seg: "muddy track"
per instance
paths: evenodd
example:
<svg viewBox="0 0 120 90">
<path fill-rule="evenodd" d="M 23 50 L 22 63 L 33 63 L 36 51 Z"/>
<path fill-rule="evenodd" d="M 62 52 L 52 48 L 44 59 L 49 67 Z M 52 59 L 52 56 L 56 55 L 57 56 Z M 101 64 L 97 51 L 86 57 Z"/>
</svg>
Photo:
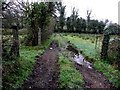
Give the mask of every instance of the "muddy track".
<svg viewBox="0 0 120 90">
<path fill-rule="evenodd" d="M 85 83 L 84 87 L 87 88 L 112 88 L 110 89 L 114 88 L 114 87 L 112 83 L 109 83 L 108 79 L 100 72 L 96 71 L 94 68 L 92 69 L 87 68 L 76 63 L 75 62 L 75 66 L 78 71 L 83 75 Z"/>
<path fill-rule="evenodd" d="M 44 54 L 43 52 L 43 55 L 37 57 L 37 60 L 35 65 L 34 66 L 33 73 L 28 79 L 23 86 L 22 89 L 32 89 L 39 90 L 41 88 L 57 88 L 58 86 L 58 84 L 57 79 L 59 74 L 58 70 L 59 72 L 59 67 L 57 63 L 58 61 L 57 51 L 58 43 L 56 40 L 54 40 L 49 47 L 45 52 Z"/>
<path fill-rule="evenodd" d="M 83 65 L 78 64 L 78 62 L 75 62 L 75 66 L 77 70 L 81 73 L 84 78 L 85 83 L 84 87 L 87 88 L 112 88 L 110 89 L 114 88 L 114 85 L 108 81 L 108 79 L 104 76 L 102 72 L 98 72 L 92 65 L 92 69 L 87 67 Z M 68 45 L 67 50 L 68 50 L 76 54 L 77 53 L 79 53 L 79 50 L 76 50 L 78 49 L 71 45 Z M 79 60 L 81 59 L 80 57 Z"/>
<path fill-rule="evenodd" d="M 102 72 L 98 72 L 91 64 L 92 68 L 92 69 L 89 68 L 83 65 L 77 64 L 79 63 L 74 62 L 75 64 L 76 69 L 82 74 L 85 84 L 84 84 L 83 88 L 97 88 L 95 89 L 100 88 L 105 88 L 109 90 L 113 89 L 114 90 L 115 88 L 115 87 L 112 83 L 111 84 L 105 76 L 104 76 Z M 73 55 L 72 55 L 68 57 L 72 57 L 70 58 L 74 61 L 73 59 L 74 55 L 80 53 L 80 51 L 71 44 L 68 42 L 66 50 L 67 49 L 69 51 L 71 51 Z M 63 36 L 64 42 L 65 40 Z"/>
</svg>

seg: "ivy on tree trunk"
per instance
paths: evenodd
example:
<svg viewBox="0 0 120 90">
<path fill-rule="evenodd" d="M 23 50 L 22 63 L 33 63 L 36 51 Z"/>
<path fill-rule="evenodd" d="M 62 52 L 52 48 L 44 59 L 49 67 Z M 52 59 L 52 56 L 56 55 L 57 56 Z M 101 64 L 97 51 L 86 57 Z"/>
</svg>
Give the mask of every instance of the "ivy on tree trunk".
<svg viewBox="0 0 120 90">
<path fill-rule="evenodd" d="M 31 32 L 32 38 L 32 46 L 34 46 L 38 45 L 38 31 L 35 27 L 35 29 L 32 29 L 32 34 Z"/>
<path fill-rule="evenodd" d="M 106 59 L 108 56 L 108 49 L 109 45 L 110 35 L 108 34 L 104 34 L 104 36 L 102 44 L 101 57 L 101 59 Z"/>
<path fill-rule="evenodd" d="M 41 29 L 39 29 L 38 34 L 38 45 L 41 45 Z"/>
</svg>

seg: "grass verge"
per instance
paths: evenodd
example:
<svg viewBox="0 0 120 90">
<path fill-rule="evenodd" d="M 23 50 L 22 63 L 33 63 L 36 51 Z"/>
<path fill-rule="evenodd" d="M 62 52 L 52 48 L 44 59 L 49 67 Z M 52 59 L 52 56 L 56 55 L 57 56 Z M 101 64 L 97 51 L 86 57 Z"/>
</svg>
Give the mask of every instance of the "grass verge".
<svg viewBox="0 0 120 90">
<path fill-rule="evenodd" d="M 98 59 L 99 60 L 95 60 L 97 61 L 93 64 L 95 68 L 99 71 L 103 72 L 103 74 L 107 77 L 110 82 L 114 84 L 117 88 L 120 87 L 120 71 L 119 71 L 116 69 L 111 65 L 105 62 Z"/>
<path fill-rule="evenodd" d="M 26 80 L 28 76 L 32 74 L 33 66 L 35 64 L 36 60 L 35 61 L 35 56 L 40 55 L 43 53 L 53 40 L 54 39 L 54 35 L 53 34 L 49 40 L 45 40 L 47 41 L 42 45 L 33 47 L 31 46 L 21 46 L 20 51 L 20 58 L 17 59 L 19 60 L 14 61 L 16 60 L 8 61 L 10 60 L 3 61 L 3 67 L 5 72 L 3 72 L 3 89 L 8 90 L 19 88 L 21 87 L 21 84 L 23 84 L 25 80 Z"/>
<path fill-rule="evenodd" d="M 81 76 L 80 72 L 77 71 L 74 65 L 74 61 L 73 63 L 69 57 L 69 52 L 67 51 L 63 51 L 65 52 L 60 52 L 59 55 L 59 59 L 60 71 L 59 80 L 60 84 L 59 87 L 62 88 L 80 88 L 84 85 L 84 81 L 82 75 Z M 59 35 L 57 33 L 57 39 L 59 42 L 59 48 L 65 48 L 66 44 L 65 40 L 63 40 L 63 38 Z"/>
<path fill-rule="evenodd" d="M 81 76 L 80 72 L 78 72 L 74 66 L 74 64 L 70 59 L 65 57 L 61 55 L 59 55 L 59 59 L 60 69 L 60 74 L 59 78 L 60 86 L 58 87 L 63 88 L 81 88 L 82 87 L 84 83 L 82 75 Z"/>
</svg>

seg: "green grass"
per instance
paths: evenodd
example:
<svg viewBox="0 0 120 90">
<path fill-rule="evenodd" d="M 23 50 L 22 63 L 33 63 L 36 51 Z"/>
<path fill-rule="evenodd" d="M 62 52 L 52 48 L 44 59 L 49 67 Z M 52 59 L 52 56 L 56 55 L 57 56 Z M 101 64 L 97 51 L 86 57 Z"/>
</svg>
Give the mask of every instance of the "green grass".
<svg viewBox="0 0 120 90">
<path fill-rule="evenodd" d="M 108 79 L 111 83 L 114 83 L 116 87 L 120 87 L 120 71 L 116 70 L 113 66 L 105 62 L 98 60 L 97 59 L 95 63 L 94 64 L 94 68 L 95 66 L 97 70 L 103 72 L 103 73 Z"/>
<path fill-rule="evenodd" d="M 83 53 L 84 55 L 89 57 L 90 58 L 94 58 L 95 60 L 94 67 L 99 71 L 103 72 L 103 74 L 107 77 L 110 82 L 114 83 L 116 87 L 120 87 L 120 77 L 119 79 L 120 75 L 120 71 L 116 70 L 117 69 L 103 60 L 100 60 L 100 52 L 101 44 L 99 48 L 95 49 L 95 44 L 90 41 L 92 40 L 87 39 L 83 39 L 84 37 L 88 37 L 88 33 L 87 36 L 85 33 L 83 37 L 83 33 L 82 35 L 78 35 L 78 33 L 75 37 L 75 34 L 68 34 L 70 35 L 66 34 L 63 34 L 66 39 L 67 40 L 69 41 L 81 51 L 83 51 Z M 89 35 L 89 38 L 93 38 L 94 40 L 94 36 L 93 35 Z M 111 39 L 115 38 L 115 36 L 112 36 Z M 79 37 L 80 36 L 82 37 Z"/>
<path fill-rule="evenodd" d="M 97 36 L 100 41 L 102 40 L 102 35 L 100 34 L 94 35 L 96 34 L 85 34 L 73 33 L 68 34 L 70 33 L 63 33 L 64 36 L 71 35 L 69 36 L 76 37 L 76 36 L 83 39 L 84 40 L 88 40 L 92 43 L 96 43 L 95 42 Z"/>
<path fill-rule="evenodd" d="M 25 80 L 26 80 L 28 76 L 32 74 L 33 66 L 35 64 L 36 60 L 35 61 L 35 56 L 40 55 L 41 55 L 50 44 L 53 40 L 54 38 L 53 34 L 50 39 L 46 41 L 43 45 L 37 46 L 31 47 L 33 46 L 21 46 L 20 51 L 20 58 L 17 59 L 19 60 L 14 61 L 16 60 L 11 61 L 7 60 L 8 61 L 3 61 L 3 66 L 5 66 L 7 72 L 4 73 L 3 80 L 3 86 L 4 86 L 3 88 L 7 90 L 8 88 L 8 90 L 17 88 L 21 87 L 21 84 L 23 84 Z"/>
<path fill-rule="evenodd" d="M 56 34 L 56 39 L 58 40 L 59 44 L 59 48 L 65 47 L 66 45 L 66 43 L 64 39 L 63 41 L 64 38 L 59 35 L 61 34 Z"/>
<path fill-rule="evenodd" d="M 82 75 L 79 73 L 81 72 L 79 72 L 75 69 L 74 64 L 70 59 L 65 57 L 61 55 L 59 57 L 60 70 L 60 74 L 59 78 L 60 86 L 58 87 L 63 88 L 81 88 L 81 87 L 84 83 Z"/>
<path fill-rule="evenodd" d="M 5 45 L 6 43 L 7 45 L 10 44 L 8 45 L 12 44 L 13 36 L 11 35 L 2 35 L 2 40 L 7 42 L 4 42 Z M 19 42 L 21 45 L 23 41 L 24 42 L 25 41 L 25 37 L 28 35 L 19 35 Z"/>
<path fill-rule="evenodd" d="M 83 51 L 85 55 L 90 57 L 91 58 L 96 58 L 96 56 L 98 56 L 100 52 L 100 48 L 95 49 L 95 45 L 93 42 L 92 44 L 90 40 L 85 40 L 76 36 L 66 35 L 68 36 L 64 36 L 67 40 L 71 42 L 71 44 L 72 44 L 78 48 L 81 50 L 79 51 Z"/>
<path fill-rule="evenodd" d="M 74 65 L 74 61 L 73 63 L 69 57 L 70 52 L 66 51 L 62 52 L 60 52 L 59 55 L 59 60 L 60 70 L 60 74 L 59 78 L 60 86 L 58 87 L 63 88 L 81 88 L 83 86 L 84 82 L 82 75 L 81 76 L 80 72 L 77 71 Z M 65 48 L 66 44 L 65 39 L 64 41 L 62 36 L 61 38 L 61 36 L 57 34 L 56 40 L 57 39 L 59 43 L 59 48 Z"/>
</svg>

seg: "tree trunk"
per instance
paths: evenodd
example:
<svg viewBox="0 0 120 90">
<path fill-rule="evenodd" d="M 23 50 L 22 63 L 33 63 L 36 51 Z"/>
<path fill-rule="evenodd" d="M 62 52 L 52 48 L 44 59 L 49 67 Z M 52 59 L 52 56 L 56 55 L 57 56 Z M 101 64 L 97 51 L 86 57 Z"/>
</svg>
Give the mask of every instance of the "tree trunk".
<svg viewBox="0 0 120 90">
<path fill-rule="evenodd" d="M 95 46 L 95 50 L 97 48 L 98 36 L 96 34 Z"/>
<path fill-rule="evenodd" d="M 38 32 L 35 28 L 33 29 L 32 30 L 32 34 L 31 32 L 32 36 L 32 46 L 34 46 L 38 45 Z"/>
<path fill-rule="evenodd" d="M 38 45 L 41 45 L 41 29 L 39 29 L 38 34 Z"/>
<path fill-rule="evenodd" d="M 19 51 L 19 42 L 18 31 L 18 27 L 16 26 L 11 27 L 13 28 L 13 45 L 12 45 L 10 53 L 11 55 L 20 56 Z"/>
<path fill-rule="evenodd" d="M 103 41 L 102 44 L 101 57 L 101 59 L 106 59 L 108 56 L 108 49 L 110 37 L 107 33 L 107 35 L 104 35 Z"/>
</svg>

